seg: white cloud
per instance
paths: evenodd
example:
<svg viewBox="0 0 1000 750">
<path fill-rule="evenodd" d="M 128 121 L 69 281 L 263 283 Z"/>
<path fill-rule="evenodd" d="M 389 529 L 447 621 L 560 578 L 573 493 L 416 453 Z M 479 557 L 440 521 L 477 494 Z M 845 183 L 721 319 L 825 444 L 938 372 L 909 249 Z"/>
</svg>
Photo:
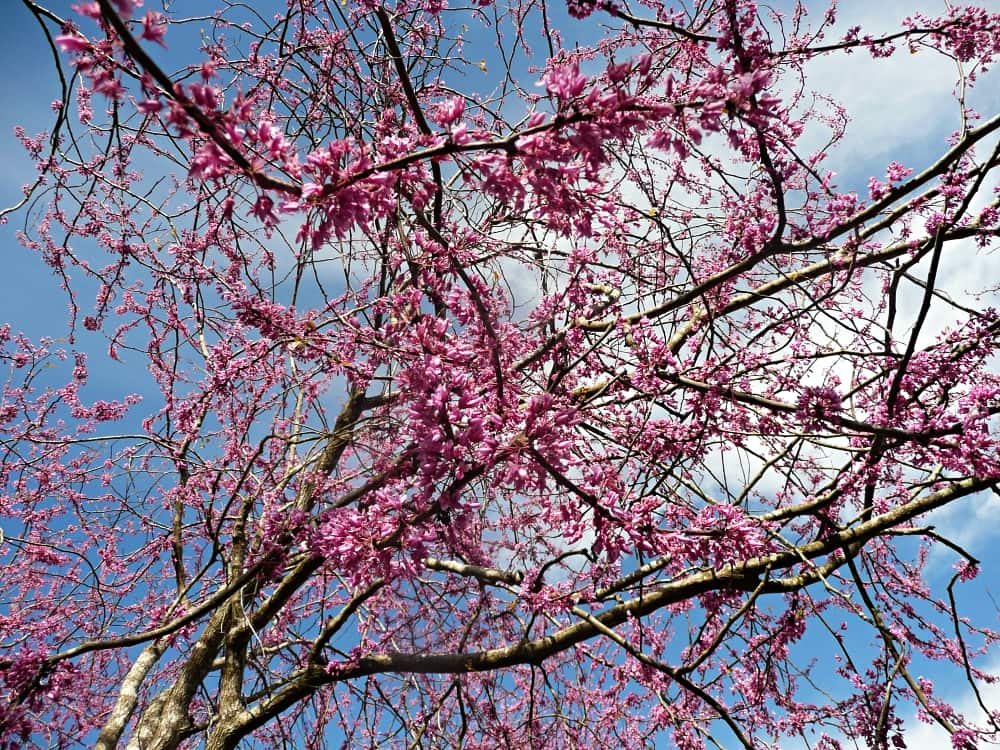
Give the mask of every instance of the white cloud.
<svg viewBox="0 0 1000 750">
<path fill-rule="evenodd" d="M 996 521 L 1000 516 L 1000 497 L 990 492 L 982 492 L 948 505 L 927 516 L 926 523 L 934 527 L 937 533 L 955 543 L 980 560 L 989 558 L 995 547 L 995 542 L 1000 533 Z M 947 564 L 949 568 L 958 560 L 955 552 L 938 547 L 930 558 L 930 564 L 934 566 Z"/>
<path fill-rule="evenodd" d="M 949 734 L 937 724 L 928 724 L 918 721 L 915 713 L 910 715 L 906 721 L 905 738 L 908 750 L 941 750 L 952 747 Z M 986 717 L 971 688 L 964 681 L 961 688 L 943 691 L 940 697 L 950 700 L 956 711 L 972 721 L 985 725 Z M 995 711 L 1000 704 L 1000 681 L 991 685 L 977 685 L 984 705 Z M 1000 674 L 1000 656 L 987 666 L 987 671 L 994 674 Z M 999 741 L 989 743 L 989 747 L 1000 745 Z M 985 749 L 986 745 L 981 742 L 980 746 Z"/>
<path fill-rule="evenodd" d="M 807 88 L 831 95 L 846 108 L 851 118 L 846 138 L 827 167 L 831 169 L 833 160 L 853 171 L 869 171 L 877 176 L 886 163 L 894 159 L 911 165 L 925 150 L 927 158 L 938 149 L 943 137 L 959 127 L 960 108 L 954 92 L 959 70 L 954 61 L 925 48 L 913 55 L 902 48 L 889 59 L 874 59 L 867 50 L 859 49 L 848 55 L 839 52 L 810 61 L 805 68 Z M 901 19 L 919 12 L 938 17 L 947 11 L 943 2 L 890 0 L 877 3 L 849 0 L 841 3 L 837 28 L 827 36 L 827 42 L 836 41 L 850 26 L 862 25 L 862 34 L 876 35 L 898 30 Z M 996 100 L 995 85 L 998 75 L 995 70 L 978 80 L 969 101 L 973 106 Z M 828 134 L 816 124 L 808 129 L 803 143 L 820 148 Z"/>
</svg>

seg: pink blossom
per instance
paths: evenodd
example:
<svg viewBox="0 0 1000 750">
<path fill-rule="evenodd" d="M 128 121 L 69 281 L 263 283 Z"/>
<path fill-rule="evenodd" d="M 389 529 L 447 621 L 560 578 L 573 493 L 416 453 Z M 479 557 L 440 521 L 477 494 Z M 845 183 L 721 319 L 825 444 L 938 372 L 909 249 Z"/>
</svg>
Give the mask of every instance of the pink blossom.
<svg viewBox="0 0 1000 750">
<path fill-rule="evenodd" d="M 826 423 L 836 422 L 842 409 L 842 403 L 840 395 L 831 387 L 804 387 L 801 392 L 798 403 L 797 415 L 802 419 L 807 429 L 818 429 Z"/>
<path fill-rule="evenodd" d="M 163 39 L 167 26 L 163 14 L 152 11 L 148 11 L 142 19 L 142 29 L 141 38 L 150 41 L 155 42 L 166 49 L 166 45 Z"/>
<path fill-rule="evenodd" d="M 155 114 L 163 110 L 164 103 L 157 99 L 146 99 L 137 103 L 136 106 L 139 111 L 148 114 Z"/>
<path fill-rule="evenodd" d="M 531 2 L 278 3 L 259 17 L 234 3 L 207 4 L 190 30 L 200 42 L 157 55 L 178 9 L 102 0 L 59 29 L 58 46 L 71 57 L 79 123 L 66 123 L 63 91 L 41 92 L 50 131 L 14 130 L 32 170 L 11 215 L 28 262 L 46 266 L 58 293 L 36 289 L 0 328 L 0 644 L 0 750 L 101 736 L 108 745 L 245 745 L 454 746 L 491 748 L 778 746 L 803 737 L 826 750 L 848 738 L 873 747 L 903 746 L 907 711 L 950 725 L 956 747 L 988 740 L 941 688 L 955 678 L 986 683 L 996 624 L 966 603 L 995 560 L 943 539 L 932 514 L 978 508 L 1000 477 L 997 279 L 967 271 L 996 250 L 997 115 L 980 89 L 999 51 L 996 12 L 960 5 L 872 30 L 853 25 L 852 10 L 788 2 L 782 13 L 750 0 L 678 4 L 569 1 L 565 11 Z M 850 140 L 866 115 L 908 127 L 903 112 L 848 110 L 814 72 L 861 48 L 911 78 L 931 55 L 962 61 L 962 80 L 927 95 L 955 98 L 950 136 L 924 122 L 918 167 L 859 162 Z M 35 340 L 16 332 L 18 314 L 52 334 Z"/>
<path fill-rule="evenodd" d="M 442 127 L 448 127 L 461 119 L 465 109 L 465 102 L 464 98 L 455 96 L 448 99 L 435 107 L 433 111 L 433 117 L 435 122 Z"/>
<path fill-rule="evenodd" d="M 81 53 L 86 52 L 90 49 L 91 45 L 90 41 L 77 33 L 59 35 L 54 38 L 55 43 L 65 52 L 74 52 Z"/>
<path fill-rule="evenodd" d="M 574 62 L 566 64 L 557 64 L 547 71 L 541 82 L 549 93 L 554 95 L 563 102 L 567 102 L 581 95 L 587 83 L 587 78 L 580 74 L 578 64 Z"/>
<path fill-rule="evenodd" d="M 93 2 L 83 2 L 70 6 L 74 13 L 97 20 L 101 18 L 101 11 L 99 3 L 95 1 Z"/>
</svg>

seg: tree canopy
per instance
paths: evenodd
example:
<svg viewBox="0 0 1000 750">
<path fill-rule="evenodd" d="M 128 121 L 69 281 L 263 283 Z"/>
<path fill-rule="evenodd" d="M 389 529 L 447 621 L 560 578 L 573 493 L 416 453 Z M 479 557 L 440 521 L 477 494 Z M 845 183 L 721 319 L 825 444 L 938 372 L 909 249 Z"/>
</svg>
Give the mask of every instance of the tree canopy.
<svg viewBox="0 0 1000 750">
<path fill-rule="evenodd" d="M 910 717 L 940 726 L 962 750 L 1000 739 L 1000 712 L 984 697 L 997 607 L 972 606 L 966 593 L 989 563 L 936 526 L 937 514 L 989 502 L 1000 479 L 997 273 L 978 274 L 957 291 L 944 281 L 952 269 L 977 266 L 997 248 L 1000 111 L 977 112 L 979 85 L 1000 50 L 1000 13 L 950 4 L 873 31 L 823 4 L 740 0 L 475 0 L 305 0 L 203 3 L 84 0 L 70 12 L 23 0 L 61 82 L 48 133 L 18 136 L 39 169 L 22 202 L 3 213 L 63 286 L 69 327 L 39 341 L 0 326 L 0 525 L 0 747 L 195 748 L 773 748 L 906 747 Z M 952 62 L 936 148 L 852 162 L 850 114 L 815 71 L 863 57 L 877 67 Z M 948 688 L 961 683 L 977 711 L 964 714 Z"/>
</svg>

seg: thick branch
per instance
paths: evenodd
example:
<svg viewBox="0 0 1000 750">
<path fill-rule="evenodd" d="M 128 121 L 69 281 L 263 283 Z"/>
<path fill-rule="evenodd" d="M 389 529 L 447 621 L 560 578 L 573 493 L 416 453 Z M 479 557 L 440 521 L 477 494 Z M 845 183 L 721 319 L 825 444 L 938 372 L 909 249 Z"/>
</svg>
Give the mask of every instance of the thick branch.
<svg viewBox="0 0 1000 750">
<path fill-rule="evenodd" d="M 752 592 L 762 587 L 764 593 L 787 591 L 798 582 L 792 577 L 762 584 L 760 578 L 771 571 L 787 568 L 850 548 L 858 551 L 863 544 L 892 528 L 965 496 L 987 489 L 995 479 L 969 478 L 887 512 L 858 525 L 798 547 L 694 573 L 676 581 L 652 587 L 636 597 L 593 616 L 603 628 L 615 628 L 632 617 L 641 618 L 666 606 L 716 590 L 739 590 Z M 312 664 L 300 671 L 287 686 L 260 704 L 250 707 L 232 721 L 233 732 L 220 747 L 233 748 L 245 736 L 323 685 L 383 673 L 457 674 L 502 669 L 518 665 L 538 664 L 602 633 L 591 621 L 573 623 L 547 636 L 510 646 L 470 653 L 386 653 L 369 655 L 339 669 Z M 819 578 L 805 574 L 799 581 L 804 586 L 815 582 Z"/>
<path fill-rule="evenodd" d="M 95 744 L 95 750 L 115 750 L 125 727 L 132 715 L 138 700 L 138 691 L 149 672 L 163 654 L 166 645 L 161 641 L 156 641 L 147 645 L 138 656 L 122 682 L 116 703 L 104 725 Z"/>
</svg>

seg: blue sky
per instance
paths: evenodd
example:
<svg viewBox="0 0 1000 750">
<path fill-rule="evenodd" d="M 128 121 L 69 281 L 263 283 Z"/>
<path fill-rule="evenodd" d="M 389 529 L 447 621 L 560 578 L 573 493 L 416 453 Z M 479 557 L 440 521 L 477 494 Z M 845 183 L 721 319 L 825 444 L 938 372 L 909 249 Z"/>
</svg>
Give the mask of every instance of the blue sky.
<svg viewBox="0 0 1000 750">
<path fill-rule="evenodd" d="M 11 2 L 5 15 L 5 22 L 0 31 L 0 63 L 6 71 L 16 71 L 0 88 L 0 205 L 7 207 L 23 198 L 22 187 L 34 178 L 34 166 L 13 135 L 14 126 L 22 125 L 31 136 L 51 127 L 53 114 L 48 104 L 58 97 L 59 85 L 40 28 L 20 2 Z M 31 336 L 62 335 L 68 312 L 60 299 L 57 279 L 34 256 L 23 249 L 16 239 L 15 231 L 24 224 L 25 214 L 19 211 L 0 230 L 0 251 L 3 255 L 5 271 L 3 293 L 0 297 L 0 319 Z"/>
</svg>

